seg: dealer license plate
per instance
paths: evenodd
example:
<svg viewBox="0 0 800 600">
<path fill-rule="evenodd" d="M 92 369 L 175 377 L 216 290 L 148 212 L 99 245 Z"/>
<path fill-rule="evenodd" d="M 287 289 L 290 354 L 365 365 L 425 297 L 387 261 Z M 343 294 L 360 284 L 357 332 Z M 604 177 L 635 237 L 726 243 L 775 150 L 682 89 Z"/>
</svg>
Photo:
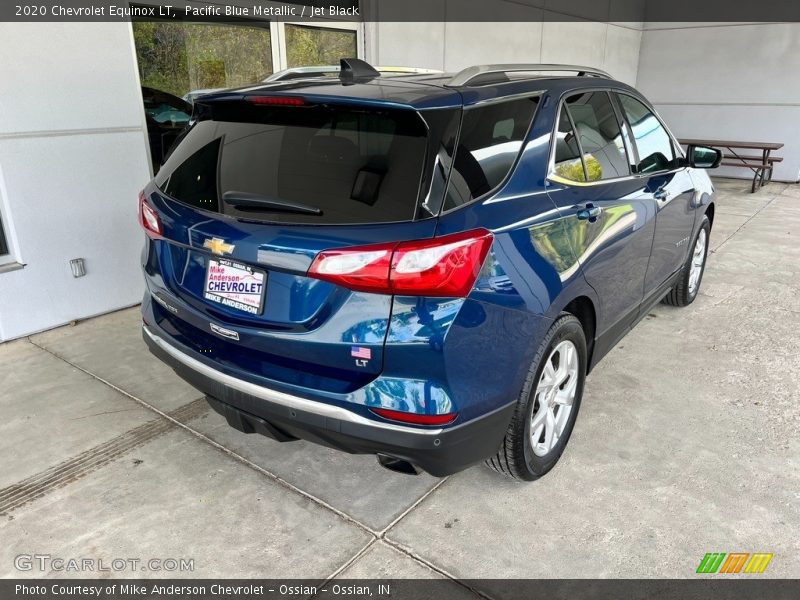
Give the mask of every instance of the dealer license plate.
<svg viewBox="0 0 800 600">
<path fill-rule="evenodd" d="M 226 259 L 209 259 L 207 269 L 204 291 L 205 299 L 218 303 L 242 312 L 257 315 L 262 311 L 265 292 L 266 272 L 255 269 L 247 265 Z"/>
</svg>

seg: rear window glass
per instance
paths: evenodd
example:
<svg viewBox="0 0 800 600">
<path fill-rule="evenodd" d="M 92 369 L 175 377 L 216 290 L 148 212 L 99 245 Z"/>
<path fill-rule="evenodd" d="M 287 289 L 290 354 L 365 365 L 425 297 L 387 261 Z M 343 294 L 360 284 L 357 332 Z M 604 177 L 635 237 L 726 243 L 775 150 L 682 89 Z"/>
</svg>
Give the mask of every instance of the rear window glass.
<svg viewBox="0 0 800 600">
<path fill-rule="evenodd" d="M 503 181 L 513 166 L 520 152 L 538 102 L 538 96 L 501 102 L 465 110 L 444 206 L 446 210 L 465 204 L 491 191 Z"/>
<path fill-rule="evenodd" d="M 189 130 L 158 173 L 156 183 L 163 192 L 189 205 L 238 217 L 276 222 L 333 224 L 391 222 L 415 219 L 427 150 L 427 126 L 418 113 L 408 110 L 375 110 L 333 106 L 276 107 L 221 101 L 212 106 L 212 119 L 200 120 Z"/>
</svg>

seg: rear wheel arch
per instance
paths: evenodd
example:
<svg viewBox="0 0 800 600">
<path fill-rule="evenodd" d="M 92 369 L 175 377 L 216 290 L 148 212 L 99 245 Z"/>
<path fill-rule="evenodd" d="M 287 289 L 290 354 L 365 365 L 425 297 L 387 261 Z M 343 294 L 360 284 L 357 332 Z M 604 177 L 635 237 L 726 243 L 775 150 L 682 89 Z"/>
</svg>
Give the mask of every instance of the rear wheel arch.
<svg viewBox="0 0 800 600">
<path fill-rule="evenodd" d="M 588 358 L 586 370 L 588 375 L 592 361 L 592 353 L 594 348 L 594 344 L 596 328 L 596 313 L 593 301 L 587 296 L 578 296 L 569 302 L 562 310 L 575 316 L 580 322 L 583 329 L 586 341 L 587 355 Z"/>
</svg>

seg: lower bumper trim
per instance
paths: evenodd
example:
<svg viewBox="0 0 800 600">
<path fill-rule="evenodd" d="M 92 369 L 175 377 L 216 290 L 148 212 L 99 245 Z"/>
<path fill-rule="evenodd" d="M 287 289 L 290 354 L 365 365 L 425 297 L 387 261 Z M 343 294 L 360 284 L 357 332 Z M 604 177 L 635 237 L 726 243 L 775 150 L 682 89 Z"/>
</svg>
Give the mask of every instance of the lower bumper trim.
<svg viewBox="0 0 800 600">
<path fill-rule="evenodd" d="M 259 433 L 281 442 L 302 439 L 354 454 L 382 454 L 406 461 L 435 476 L 446 476 L 464 469 L 494 454 L 500 446 L 514 408 L 513 403 L 456 427 L 441 429 L 417 429 L 373 421 L 343 408 L 294 396 L 243 381 L 220 372 L 191 357 L 169 343 L 145 325 L 143 337 L 151 352 L 175 370 L 178 375 L 205 394 L 212 408 L 225 417 L 230 425 L 244 433 Z"/>
</svg>

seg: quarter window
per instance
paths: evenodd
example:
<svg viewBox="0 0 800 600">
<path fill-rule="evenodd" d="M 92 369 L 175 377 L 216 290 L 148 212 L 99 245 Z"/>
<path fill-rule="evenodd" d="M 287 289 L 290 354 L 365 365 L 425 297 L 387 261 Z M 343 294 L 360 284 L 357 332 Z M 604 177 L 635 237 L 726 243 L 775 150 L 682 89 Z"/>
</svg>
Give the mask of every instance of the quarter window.
<svg viewBox="0 0 800 600">
<path fill-rule="evenodd" d="M 628 161 L 619 123 L 607 91 L 578 93 L 568 98 L 564 105 L 571 118 L 582 155 L 585 181 L 595 181 L 618 178 L 629 175 Z"/>
<path fill-rule="evenodd" d="M 653 112 L 637 99 L 624 94 L 618 94 L 623 111 L 632 131 L 639 158 L 633 170 L 638 173 L 648 173 L 672 169 L 674 165 L 675 154 L 670 137 Z"/>
<path fill-rule="evenodd" d="M 478 107 L 465 110 L 444 206 L 447 210 L 463 205 L 487 193 L 499 185 L 511 170 L 521 150 L 539 99 L 535 96 Z"/>
</svg>

